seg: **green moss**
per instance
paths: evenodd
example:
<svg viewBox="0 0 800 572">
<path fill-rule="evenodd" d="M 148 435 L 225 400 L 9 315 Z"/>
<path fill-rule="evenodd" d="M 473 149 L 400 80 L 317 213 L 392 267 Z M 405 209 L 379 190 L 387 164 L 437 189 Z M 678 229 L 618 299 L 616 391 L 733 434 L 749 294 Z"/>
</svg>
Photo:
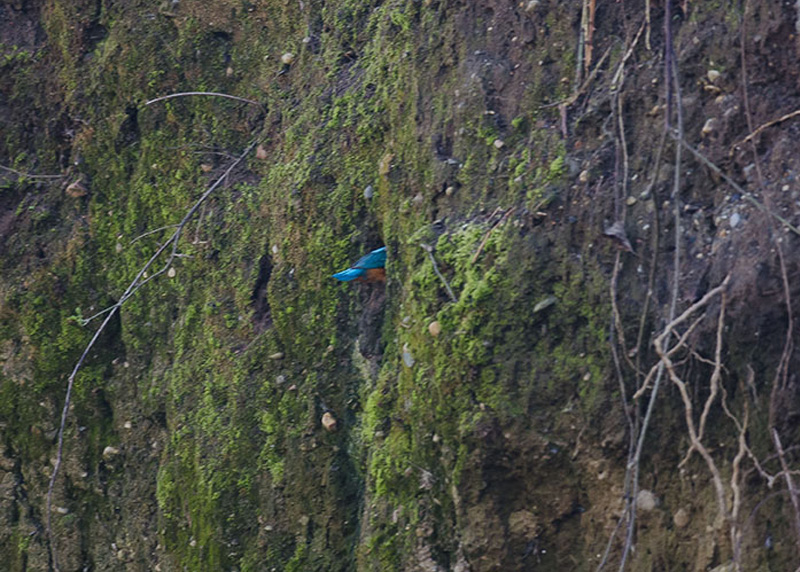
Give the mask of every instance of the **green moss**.
<svg viewBox="0 0 800 572">
<path fill-rule="evenodd" d="M 268 159 L 247 158 L 247 174 L 237 170 L 182 233 L 174 280 L 162 274 L 130 298 L 75 386 L 78 411 L 96 410 L 94 391 L 116 387 L 114 409 L 125 407 L 119 372 L 105 366 L 115 359 L 132 362 L 129 382 L 145 415 L 163 414 L 167 438 L 152 485 L 160 515 L 161 542 L 177 568 L 334 570 L 355 567 L 400 569 L 410 561 L 422 508 L 390 518 L 395 509 L 435 498 L 443 519 L 456 522 L 450 488 L 463 484 L 475 431 L 484 424 L 520 422 L 539 401 L 565 402 L 575 392 L 588 409 L 596 407 L 603 376 L 601 278 L 598 270 L 546 270 L 554 256 L 536 235 L 545 230 L 512 226 L 525 208 L 544 209 L 565 182 L 565 150 L 559 136 L 530 126 L 537 105 L 521 104 L 509 129 L 485 113 L 484 99 L 464 95 L 460 68 L 467 49 L 445 3 L 341 1 L 320 6 L 310 2 L 299 20 L 278 4 L 261 5 L 251 14 L 234 2 L 195 8 L 176 19 L 158 15 L 142 25 L 140 11 L 113 6 L 100 7 L 109 35 L 85 57 L 80 27 L 95 18 L 94 5 L 51 2 L 45 15 L 64 113 L 81 117 L 70 151 L 91 180 L 91 195 L 51 213 L 20 201 L 20 213 L 32 206 L 30 237 L 46 224 L 58 227 L 63 248 L 6 304 L 19 314 L 4 321 L 3 336 L 30 340 L 34 373 L 30 388 L 2 383 L 0 413 L 19 429 L 38 416 L 38 395 L 58 390 L 94 330 L 76 321 L 114 303 L 192 203 L 252 137 L 260 137 Z M 371 359 L 354 360 L 361 312 L 371 291 L 333 282 L 329 276 L 381 241 L 391 250 L 379 374 L 374 380 Z M 268 111 L 215 98 L 179 98 L 145 107 L 142 102 L 170 92 L 218 90 L 262 101 Z M 53 444 L 28 432 L 21 447 L 29 459 L 48 454 Z M 437 263 L 459 300 L 451 302 L 420 243 L 434 244 Z M 118 436 L 94 415 L 93 449 Z M 433 133 L 452 139 L 450 162 L 432 152 Z M 338 433 L 324 434 L 318 420 L 325 409 L 342 421 Z M 551 293 L 560 300 L 553 309 L 533 316 L 529 306 Z M 498 206 L 516 213 L 496 229 L 484 216 Z M 26 165 L 36 151 L 15 141 L 17 164 Z M 540 103 L 549 88 L 540 81 L 530 86 L 531 102 Z M 276 59 L 290 48 L 298 56 L 286 71 Z M 269 261 L 270 281 L 257 285 L 261 258 Z M 429 223 L 443 217 L 448 230 L 438 238 Z M 36 64 L 19 55 L 6 65 L 16 69 Z M 422 470 L 432 474 L 431 490 L 420 492 Z M 439 320 L 442 334 L 432 339 L 426 325 Z M 415 357 L 413 368 L 401 364 L 404 347 Z M 453 531 L 441 530 L 440 546 L 454 542 Z M 274 527 L 266 542 L 260 517 Z M 132 128 L 130 106 L 137 108 L 137 129 Z M 376 190 L 373 199 L 363 197 L 367 184 Z"/>
</svg>

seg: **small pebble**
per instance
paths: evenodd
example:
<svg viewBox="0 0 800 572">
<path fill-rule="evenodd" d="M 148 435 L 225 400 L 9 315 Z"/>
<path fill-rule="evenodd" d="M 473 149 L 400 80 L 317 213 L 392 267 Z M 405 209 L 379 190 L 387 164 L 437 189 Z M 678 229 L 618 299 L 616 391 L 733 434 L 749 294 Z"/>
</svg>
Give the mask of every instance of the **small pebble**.
<svg viewBox="0 0 800 572">
<path fill-rule="evenodd" d="M 334 415 L 329 412 L 325 412 L 322 417 L 321 422 L 324 428 L 329 432 L 335 432 L 337 429 L 337 421 Z"/>
<path fill-rule="evenodd" d="M 66 193 L 73 198 L 77 198 L 85 196 L 88 192 L 86 187 L 82 184 L 82 179 L 78 179 L 66 188 Z"/>
<path fill-rule="evenodd" d="M 437 337 L 441 332 L 441 325 L 438 321 L 434 321 L 429 324 L 428 328 L 429 332 L 432 336 Z"/>
<path fill-rule="evenodd" d="M 687 526 L 690 520 L 689 513 L 683 508 L 679 508 L 673 516 L 673 522 L 677 528 L 683 528 Z"/>
<path fill-rule="evenodd" d="M 369 185 L 364 189 L 363 194 L 364 198 L 368 200 L 372 198 L 374 194 L 373 186 Z"/>
<path fill-rule="evenodd" d="M 707 77 L 710 82 L 715 84 L 721 75 L 719 71 L 714 69 L 710 69 L 707 73 Z"/>
<path fill-rule="evenodd" d="M 579 181 L 584 184 L 590 181 L 590 175 L 588 170 L 584 170 L 580 172 L 579 177 Z"/>
<path fill-rule="evenodd" d="M 451 196 L 454 194 L 455 190 L 453 186 L 448 186 L 445 190 L 446 197 L 447 196 Z"/>
<path fill-rule="evenodd" d="M 629 206 L 632 206 L 636 204 L 637 202 L 637 198 L 633 196 L 629 196 L 626 200 L 626 204 Z"/>
<path fill-rule="evenodd" d="M 557 302 L 557 298 L 551 295 L 538 302 L 533 309 L 533 313 L 537 313 L 542 311 L 548 308 L 553 305 Z"/>
<path fill-rule="evenodd" d="M 102 455 L 105 459 L 109 459 L 112 458 L 120 453 L 120 451 L 118 448 L 110 446 L 106 446 L 103 451 Z"/>
<path fill-rule="evenodd" d="M 174 267 L 170 267 L 167 273 L 168 277 L 170 278 L 174 278 L 176 275 L 176 271 Z"/>
<path fill-rule="evenodd" d="M 402 358 L 403 362 L 405 366 L 411 368 L 416 363 L 411 353 L 407 343 L 403 345 Z"/>
<path fill-rule="evenodd" d="M 718 122 L 717 122 L 716 118 L 709 118 L 705 123 L 702 129 L 702 135 L 708 135 L 716 131 Z"/>
<path fill-rule="evenodd" d="M 281 57 L 281 62 L 285 65 L 290 66 L 295 60 L 295 56 L 294 54 L 290 52 L 285 52 Z"/>
<path fill-rule="evenodd" d="M 636 500 L 636 505 L 638 509 L 644 512 L 652 511 L 656 508 L 657 504 L 657 498 L 653 492 L 645 489 L 641 489 L 637 495 Z"/>
<path fill-rule="evenodd" d="M 499 139 L 495 139 L 493 143 L 494 147 L 497 149 L 501 149 L 505 144 L 503 140 Z"/>
<path fill-rule="evenodd" d="M 729 220 L 730 227 L 733 228 L 737 227 L 739 225 L 741 221 L 741 217 L 739 213 L 736 213 L 732 214 Z"/>
</svg>

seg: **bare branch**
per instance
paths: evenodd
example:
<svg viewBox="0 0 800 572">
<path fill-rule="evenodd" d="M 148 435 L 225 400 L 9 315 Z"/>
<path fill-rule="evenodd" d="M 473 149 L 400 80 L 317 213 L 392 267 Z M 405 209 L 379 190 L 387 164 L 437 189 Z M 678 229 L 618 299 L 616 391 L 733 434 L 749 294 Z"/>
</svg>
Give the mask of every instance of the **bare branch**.
<svg viewBox="0 0 800 572">
<path fill-rule="evenodd" d="M 225 98 L 257 106 L 263 109 L 263 105 L 256 101 L 228 94 L 213 92 L 181 92 L 159 97 L 145 102 L 145 105 L 148 106 L 154 103 L 180 97 L 191 96 L 208 96 Z"/>
<path fill-rule="evenodd" d="M 515 207 L 511 207 L 496 223 L 491 226 L 489 230 L 485 233 L 484 237 L 481 242 L 471 261 L 472 264 L 475 264 L 483 249 L 490 235 L 494 229 L 502 224 L 515 209 Z"/>
<path fill-rule="evenodd" d="M 440 279 L 443 283 L 449 296 L 454 303 L 458 301 L 452 289 L 447 281 L 440 271 L 433 255 L 433 248 L 432 246 L 422 243 L 420 245 L 427 253 L 432 263 L 433 268 L 436 274 Z"/>
<path fill-rule="evenodd" d="M 724 173 L 717 165 L 712 162 L 704 155 L 690 145 L 681 137 L 671 134 L 675 139 L 694 156 L 723 179 L 741 195 L 743 199 L 749 202 L 765 213 L 779 221 L 787 228 L 796 234 L 800 235 L 800 229 L 793 225 L 786 219 L 769 208 L 760 202 L 747 191 Z"/>
<path fill-rule="evenodd" d="M 63 179 L 66 175 L 62 174 L 56 175 L 40 175 L 27 173 L 16 170 L 12 168 L 0 165 L 0 170 L 6 171 L 16 175 L 20 177 L 31 179 Z"/>
<path fill-rule="evenodd" d="M 70 405 L 71 395 L 75 379 L 91 350 L 114 315 L 131 296 L 148 282 L 166 271 L 176 256 L 178 242 L 184 227 L 207 198 L 215 191 L 234 168 L 241 163 L 255 147 L 258 141 L 254 140 L 246 149 L 210 187 L 202 195 L 187 212 L 181 220 L 171 238 L 162 244 L 139 271 L 136 276 L 116 303 L 96 315 L 107 314 L 104 320 L 98 328 L 75 365 L 68 379 L 67 387 L 58 436 L 56 459 L 48 486 L 46 506 L 46 531 L 50 548 L 54 571 L 59 572 L 57 552 L 51 526 L 52 498 L 56 480 L 61 466 L 63 449 L 65 427 Z M 164 266 L 150 277 L 143 279 L 148 270 L 167 249 L 172 245 L 172 250 Z"/>
<path fill-rule="evenodd" d="M 797 542 L 800 546 L 800 500 L 798 500 L 798 494 L 793 482 L 791 474 L 787 464 L 784 451 L 777 430 L 773 426 L 772 431 L 772 437 L 781 465 L 782 470 L 795 516 L 795 533 L 797 537 Z"/>
<path fill-rule="evenodd" d="M 778 124 L 795 117 L 800 116 L 800 109 L 786 114 L 778 118 L 765 123 L 754 130 L 742 140 L 738 141 L 731 146 L 731 154 L 735 148 L 750 141 L 764 130 L 770 127 Z"/>
</svg>

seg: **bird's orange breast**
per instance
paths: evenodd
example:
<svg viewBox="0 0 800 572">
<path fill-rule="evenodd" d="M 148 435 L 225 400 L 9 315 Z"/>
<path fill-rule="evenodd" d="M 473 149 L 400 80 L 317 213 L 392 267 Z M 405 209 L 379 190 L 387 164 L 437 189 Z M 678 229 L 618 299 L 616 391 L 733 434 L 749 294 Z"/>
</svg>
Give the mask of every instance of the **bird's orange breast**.
<svg viewBox="0 0 800 572">
<path fill-rule="evenodd" d="M 386 281 L 386 275 L 385 268 L 372 268 L 368 269 L 365 269 L 365 275 L 357 280 L 367 283 L 384 282 Z"/>
</svg>

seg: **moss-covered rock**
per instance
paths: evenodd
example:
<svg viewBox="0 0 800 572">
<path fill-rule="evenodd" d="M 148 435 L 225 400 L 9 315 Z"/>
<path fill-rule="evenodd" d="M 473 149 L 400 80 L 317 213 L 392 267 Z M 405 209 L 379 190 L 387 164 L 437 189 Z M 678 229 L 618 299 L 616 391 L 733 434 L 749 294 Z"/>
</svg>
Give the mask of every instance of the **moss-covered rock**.
<svg viewBox="0 0 800 572">
<path fill-rule="evenodd" d="M 650 342 L 668 320 L 677 243 L 680 312 L 733 272 L 723 382 L 730 415 L 748 419 L 751 450 L 773 476 L 779 472 L 771 430 L 776 427 L 788 452 L 796 439 L 792 345 L 784 346 L 787 318 L 780 267 L 793 277 L 798 262 L 790 249 L 778 260 L 771 237 L 793 235 L 684 155 L 679 194 L 671 194 L 675 146 L 656 156 L 667 102 L 663 90 L 663 6 L 611 4 L 592 16 L 582 2 L 333 1 L 79 2 L 32 0 L 0 3 L 0 435 L 0 554 L 11 570 L 48 569 L 54 550 L 62 569 L 128 570 L 589 570 L 599 562 L 625 505 L 629 440 L 640 430 L 646 404 L 630 401 L 657 360 Z M 688 447 L 681 396 L 666 391 L 650 423 L 640 479 L 657 501 L 636 530 L 632 569 L 709 568 L 738 557 L 747 569 L 782 569 L 797 556 L 788 525 L 794 519 L 787 494 L 771 497 L 760 474 L 736 464 L 738 429 L 717 400 L 709 406 L 706 440 L 730 494 L 744 490 L 737 514 L 720 521 L 707 464 L 679 464 Z M 754 81 L 750 112 L 762 126 L 797 99 L 788 12 L 716 2 L 672 15 L 687 139 L 744 185 L 754 185 L 756 168 L 740 143 L 748 134 L 735 38 L 743 31 Z M 51 538 L 46 534 L 46 500 L 68 377 L 103 318 L 204 192 L 219 183 L 98 338 L 77 376 L 64 434 L 64 460 L 54 489 Z M 789 222 L 796 214 L 796 159 L 781 122 L 765 126 L 756 151 L 765 176 L 763 204 Z M 696 418 L 707 397 L 719 301 L 696 326 L 679 371 L 692 384 Z M 379 244 L 388 246 L 387 284 L 340 284 L 329 277 Z M 602 234 L 616 220 L 623 223 L 634 252 L 620 250 Z M 674 200 L 683 231 L 675 242 Z M 617 535 L 610 558 L 616 564 L 621 552 Z M 336 419 L 336 431 L 325 430 L 324 415 Z M 713 114 L 717 130 L 700 130 Z"/>
</svg>

